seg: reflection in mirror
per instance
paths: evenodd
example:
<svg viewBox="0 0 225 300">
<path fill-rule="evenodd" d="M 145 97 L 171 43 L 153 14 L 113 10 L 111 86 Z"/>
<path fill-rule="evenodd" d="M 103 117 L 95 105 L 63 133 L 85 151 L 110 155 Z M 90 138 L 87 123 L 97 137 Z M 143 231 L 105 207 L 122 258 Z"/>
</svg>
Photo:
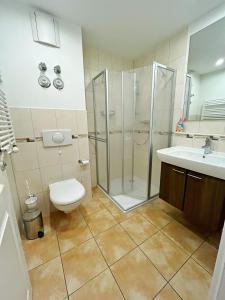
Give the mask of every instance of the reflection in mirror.
<svg viewBox="0 0 225 300">
<path fill-rule="evenodd" d="M 207 27 L 191 36 L 188 62 L 188 66 L 186 78 L 184 109 L 184 118 L 187 120 L 218 120 L 225 119 L 225 40 L 224 36 L 225 30 L 225 17 L 217 22 Z"/>
</svg>

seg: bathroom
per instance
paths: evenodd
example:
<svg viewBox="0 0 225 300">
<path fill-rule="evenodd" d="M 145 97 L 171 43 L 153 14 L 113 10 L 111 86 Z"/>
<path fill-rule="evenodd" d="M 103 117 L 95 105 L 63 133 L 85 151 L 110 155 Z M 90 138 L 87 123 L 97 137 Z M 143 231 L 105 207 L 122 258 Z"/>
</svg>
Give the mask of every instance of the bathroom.
<svg viewBox="0 0 225 300">
<path fill-rule="evenodd" d="M 225 30 L 225 5 L 223 1 L 151 0 L 117 2 L 100 0 L 38 1 L 33 0 L 9 1 L 1 0 L 0 8 L 0 189 L 0 299 L 9 300 L 41 299 L 46 300 L 100 299 L 213 300 L 224 300 L 225 272 L 225 235 L 223 231 L 225 208 L 225 92 L 223 88 L 223 73 L 225 69 L 224 41 L 221 37 Z"/>
</svg>

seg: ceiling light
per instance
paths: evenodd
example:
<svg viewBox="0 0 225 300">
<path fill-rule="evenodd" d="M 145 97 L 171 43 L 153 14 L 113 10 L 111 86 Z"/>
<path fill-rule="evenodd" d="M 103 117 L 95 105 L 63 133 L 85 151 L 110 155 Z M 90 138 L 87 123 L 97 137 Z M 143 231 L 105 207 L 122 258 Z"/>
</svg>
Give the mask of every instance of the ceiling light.
<svg viewBox="0 0 225 300">
<path fill-rule="evenodd" d="M 220 58 L 216 61 L 215 65 L 218 66 L 222 65 L 224 62 L 224 58 Z"/>
</svg>

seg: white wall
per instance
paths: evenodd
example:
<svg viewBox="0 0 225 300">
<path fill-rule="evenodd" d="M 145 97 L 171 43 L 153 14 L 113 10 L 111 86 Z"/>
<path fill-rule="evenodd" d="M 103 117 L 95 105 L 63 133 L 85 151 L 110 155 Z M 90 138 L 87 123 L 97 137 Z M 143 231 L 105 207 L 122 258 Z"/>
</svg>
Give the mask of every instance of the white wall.
<svg viewBox="0 0 225 300">
<path fill-rule="evenodd" d="M 221 70 L 219 71 L 207 74 L 201 76 L 200 95 L 202 102 L 206 100 L 210 100 L 221 99 L 225 98 L 225 70 Z"/>
<path fill-rule="evenodd" d="M 15 107 L 30 107 L 53 108 L 76 109 L 85 109 L 85 100 L 83 66 L 82 40 L 81 29 L 79 26 L 69 23 L 63 20 L 59 20 L 59 24 L 61 47 L 57 48 L 39 44 L 33 41 L 29 12 L 34 10 L 26 6 L 13 3 L 9 4 L 0 4 L 0 36 L 1 40 L 0 45 L 0 69 L 4 82 L 4 88 L 6 92 L 9 105 Z M 65 88 L 61 91 L 56 90 L 53 85 L 47 89 L 41 88 L 38 84 L 37 80 L 40 73 L 37 65 L 41 62 L 45 62 L 48 68 L 47 74 L 52 81 L 56 77 L 52 67 L 58 64 L 62 67 L 62 78 L 65 84 Z"/>
</svg>

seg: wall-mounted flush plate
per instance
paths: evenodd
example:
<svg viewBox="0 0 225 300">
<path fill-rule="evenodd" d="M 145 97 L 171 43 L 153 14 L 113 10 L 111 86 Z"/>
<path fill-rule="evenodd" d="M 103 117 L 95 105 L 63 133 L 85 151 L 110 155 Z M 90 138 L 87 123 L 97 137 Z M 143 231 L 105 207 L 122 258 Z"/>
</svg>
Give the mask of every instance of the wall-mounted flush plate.
<svg viewBox="0 0 225 300">
<path fill-rule="evenodd" d="M 57 129 L 50 130 L 44 129 L 46 130 L 42 130 L 43 138 L 43 142 L 45 147 L 56 147 L 60 146 L 71 145 L 72 143 L 72 136 L 71 129 L 61 129 L 57 130 Z"/>
</svg>

